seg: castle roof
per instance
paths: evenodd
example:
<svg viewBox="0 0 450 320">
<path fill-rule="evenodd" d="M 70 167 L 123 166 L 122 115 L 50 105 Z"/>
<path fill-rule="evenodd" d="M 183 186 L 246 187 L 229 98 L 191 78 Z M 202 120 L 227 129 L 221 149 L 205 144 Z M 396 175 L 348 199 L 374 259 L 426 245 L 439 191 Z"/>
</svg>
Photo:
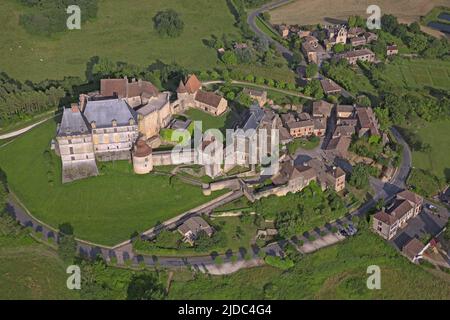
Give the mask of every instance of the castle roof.
<svg viewBox="0 0 450 320">
<path fill-rule="evenodd" d="M 198 90 L 194 100 L 196 100 L 200 102 L 216 108 L 218 107 L 223 97 L 212 92 L 202 91 L 204 90 Z"/>
<path fill-rule="evenodd" d="M 150 82 L 140 80 L 129 83 L 127 77 L 122 79 L 101 79 L 100 84 L 100 94 L 105 97 L 115 97 L 124 98 L 135 97 L 144 95 L 149 96 L 156 96 L 159 92 L 157 88 Z"/>
<path fill-rule="evenodd" d="M 89 133 L 89 130 L 85 120 L 77 106 L 73 106 L 70 108 L 64 108 L 62 120 L 58 132 L 58 136 L 65 136 L 79 134 L 85 134 Z"/>
<path fill-rule="evenodd" d="M 177 93 L 186 93 L 187 91 L 187 90 L 181 79 L 179 85 L 177 89 Z"/>
<path fill-rule="evenodd" d="M 88 101 L 84 111 L 84 115 L 89 123 L 95 122 L 96 127 L 112 127 L 112 121 L 115 120 L 118 126 L 124 126 L 129 125 L 131 119 L 135 120 L 135 115 L 134 111 L 130 108 L 124 100 L 118 99 L 111 99 L 107 100 Z"/>
<path fill-rule="evenodd" d="M 152 152 L 152 148 L 148 146 L 144 140 L 138 140 L 136 144 L 135 148 L 133 152 L 133 157 L 145 157 L 149 156 Z"/>
<path fill-rule="evenodd" d="M 192 94 L 196 92 L 200 89 L 202 85 L 200 81 L 198 79 L 195 74 L 191 74 L 185 84 L 185 87 L 188 93 Z"/>
</svg>

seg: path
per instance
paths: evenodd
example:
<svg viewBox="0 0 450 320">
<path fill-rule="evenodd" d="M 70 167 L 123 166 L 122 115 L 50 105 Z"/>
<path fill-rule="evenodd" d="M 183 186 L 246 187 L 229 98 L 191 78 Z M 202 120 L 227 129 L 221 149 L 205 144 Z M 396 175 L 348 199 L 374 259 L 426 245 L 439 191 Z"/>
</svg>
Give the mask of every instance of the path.
<svg viewBox="0 0 450 320">
<path fill-rule="evenodd" d="M 12 138 L 24 133 L 45 122 L 55 117 L 60 114 L 55 114 L 54 116 L 48 117 L 44 119 L 26 127 L 1 135 L 0 136 L 0 140 L 2 140 Z"/>
</svg>

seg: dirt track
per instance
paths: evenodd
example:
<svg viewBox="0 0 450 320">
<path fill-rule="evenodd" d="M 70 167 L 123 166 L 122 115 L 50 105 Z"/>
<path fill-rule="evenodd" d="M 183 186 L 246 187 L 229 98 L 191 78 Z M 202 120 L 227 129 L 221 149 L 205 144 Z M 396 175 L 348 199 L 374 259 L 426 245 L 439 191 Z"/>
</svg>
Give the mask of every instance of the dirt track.
<svg viewBox="0 0 450 320">
<path fill-rule="evenodd" d="M 450 6 L 450 0 L 297 0 L 292 3 L 276 9 L 270 12 L 271 16 L 271 22 L 276 24 L 280 23 L 297 24 L 303 25 L 321 23 L 335 23 L 342 20 L 346 21 L 349 16 L 357 14 L 362 16 L 366 16 L 366 10 L 369 5 L 374 4 L 380 6 L 383 15 L 385 13 L 393 14 L 398 17 L 401 22 L 407 23 L 417 21 L 421 16 L 425 15 L 435 6 Z"/>
</svg>

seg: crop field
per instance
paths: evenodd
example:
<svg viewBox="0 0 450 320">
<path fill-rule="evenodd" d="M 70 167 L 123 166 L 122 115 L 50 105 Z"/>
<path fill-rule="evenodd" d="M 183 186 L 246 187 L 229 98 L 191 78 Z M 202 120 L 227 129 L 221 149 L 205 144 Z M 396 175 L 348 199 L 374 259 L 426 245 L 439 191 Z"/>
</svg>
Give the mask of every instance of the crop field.
<svg viewBox="0 0 450 320">
<path fill-rule="evenodd" d="M 376 4 L 381 8 L 382 14 L 393 14 L 398 17 L 401 22 L 409 22 L 418 21 L 420 17 L 425 15 L 432 10 L 434 6 L 440 6 L 449 5 L 449 0 L 380 0 L 375 2 L 368 0 L 296 0 L 289 4 L 278 8 L 270 12 L 271 16 L 271 22 L 275 24 L 284 23 L 292 24 L 309 25 L 320 23 L 331 23 L 341 21 L 346 21 L 349 16 L 354 15 L 367 16 L 366 11 L 367 7 L 372 4 Z"/>
</svg>

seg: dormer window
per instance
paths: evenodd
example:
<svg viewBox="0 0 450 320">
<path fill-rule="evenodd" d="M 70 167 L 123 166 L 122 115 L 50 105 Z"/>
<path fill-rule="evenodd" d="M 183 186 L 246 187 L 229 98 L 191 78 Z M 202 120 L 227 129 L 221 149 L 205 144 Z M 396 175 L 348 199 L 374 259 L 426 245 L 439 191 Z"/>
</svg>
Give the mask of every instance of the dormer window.
<svg viewBox="0 0 450 320">
<path fill-rule="evenodd" d="M 134 125 L 135 123 L 135 121 L 132 117 L 129 121 L 130 126 L 131 125 Z"/>
<path fill-rule="evenodd" d="M 91 122 L 91 126 L 93 129 L 96 128 L 96 123 L 97 122 L 93 121 Z"/>
<path fill-rule="evenodd" d="M 114 118 L 114 120 L 112 120 L 112 126 L 115 127 L 117 126 L 117 122 Z"/>
</svg>

